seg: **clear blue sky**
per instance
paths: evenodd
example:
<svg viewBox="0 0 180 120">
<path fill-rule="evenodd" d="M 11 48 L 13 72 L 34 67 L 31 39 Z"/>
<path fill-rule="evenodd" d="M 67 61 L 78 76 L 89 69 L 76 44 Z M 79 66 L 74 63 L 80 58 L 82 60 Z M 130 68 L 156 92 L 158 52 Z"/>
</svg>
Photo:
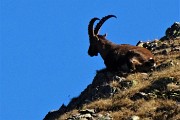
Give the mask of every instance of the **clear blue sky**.
<svg viewBox="0 0 180 120">
<path fill-rule="evenodd" d="M 167 27 L 168 27 L 176 21 L 180 21 L 180 4 L 179 0 L 110 0 L 112 1 L 104 0 L 50 0 L 0 0 L 0 7 L 0 58 L 1 62 L 0 67 L 0 120 L 42 120 L 48 111 L 58 109 L 63 103 L 67 104 L 71 98 L 77 96 L 85 89 L 87 85 L 91 83 L 95 74 L 98 69 L 105 68 L 102 60 L 99 56 L 92 58 L 87 55 L 87 50 L 89 44 L 87 30 L 88 23 L 92 17 L 102 17 L 109 14 L 115 14 L 119 19 L 111 19 L 106 22 L 102 28 L 101 33 L 108 33 L 108 39 L 109 39 L 116 43 L 124 43 L 135 44 L 140 40 L 151 40 L 162 37 Z"/>
</svg>

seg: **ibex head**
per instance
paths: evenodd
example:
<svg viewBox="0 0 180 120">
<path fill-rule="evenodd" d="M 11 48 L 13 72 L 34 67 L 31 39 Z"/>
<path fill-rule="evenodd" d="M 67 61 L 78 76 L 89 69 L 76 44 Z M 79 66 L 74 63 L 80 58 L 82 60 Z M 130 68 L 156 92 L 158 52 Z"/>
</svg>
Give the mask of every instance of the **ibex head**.
<svg viewBox="0 0 180 120">
<path fill-rule="evenodd" d="M 101 19 L 102 20 L 98 19 L 100 18 L 96 18 L 96 17 L 92 19 L 91 20 L 89 23 L 88 28 L 88 32 L 90 44 L 88 51 L 88 53 L 91 57 L 96 56 L 97 56 L 99 51 L 98 52 L 98 48 L 97 44 L 98 46 L 99 37 L 105 37 L 106 35 L 107 34 L 103 35 L 98 35 L 99 31 L 101 27 L 105 21 L 112 17 L 116 17 L 115 18 L 117 17 L 114 15 L 109 15 L 104 17 Z M 95 28 L 94 30 L 93 28 L 95 21 L 99 20 L 101 20 L 99 22 L 98 24 L 97 22 L 97 24 Z"/>
</svg>

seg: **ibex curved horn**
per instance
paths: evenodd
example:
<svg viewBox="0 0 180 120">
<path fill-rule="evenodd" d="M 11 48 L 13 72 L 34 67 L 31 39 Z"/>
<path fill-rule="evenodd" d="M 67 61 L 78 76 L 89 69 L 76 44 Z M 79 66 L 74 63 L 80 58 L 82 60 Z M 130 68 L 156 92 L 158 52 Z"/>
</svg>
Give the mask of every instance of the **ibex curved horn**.
<svg viewBox="0 0 180 120">
<path fill-rule="evenodd" d="M 88 30 L 88 34 L 90 38 L 94 36 L 95 36 L 93 26 L 96 20 L 100 20 L 101 19 L 94 17 L 96 18 L 91 19 L 90 23 L 89 21 Z"/>
<path fill-rule="evenodd" d="M 97 35 L 101 27 L 105 21 L 112 17 L 117 18 L 115 15 L 108 15 L 104 17 L 103 17 L 96 26 L 94 30 L 94 34 Z"/>
</svg>

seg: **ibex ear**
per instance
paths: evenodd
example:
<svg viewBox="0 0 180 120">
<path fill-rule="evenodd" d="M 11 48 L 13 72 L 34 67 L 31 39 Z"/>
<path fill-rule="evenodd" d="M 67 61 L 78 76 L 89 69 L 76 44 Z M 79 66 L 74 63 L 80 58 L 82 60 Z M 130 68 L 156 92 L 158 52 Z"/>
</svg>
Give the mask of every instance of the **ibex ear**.
<svg viewBox="0 0 180 120">
<path fill-rule="evenodd" d="M 102 36 L 105 37 L 107 36 L 107 33 L 106 33 Z"/>
</svg>

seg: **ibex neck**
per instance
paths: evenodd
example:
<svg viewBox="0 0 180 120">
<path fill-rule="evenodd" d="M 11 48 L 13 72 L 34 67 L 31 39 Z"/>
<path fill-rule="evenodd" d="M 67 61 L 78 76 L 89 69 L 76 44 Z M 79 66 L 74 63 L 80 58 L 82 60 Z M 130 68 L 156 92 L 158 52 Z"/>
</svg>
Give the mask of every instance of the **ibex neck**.
<svg viewBox="0 0 180 120">
<path fill-rule="evenodd" d="M 102 58 L 103 58 L 104 60 L 111 49 L 112 51 L 113 47 L 117 46 L 115 44 L 107 40 L 101 39 L 100 38 L 98 46 L 98 50 Z"/>
</svg>

